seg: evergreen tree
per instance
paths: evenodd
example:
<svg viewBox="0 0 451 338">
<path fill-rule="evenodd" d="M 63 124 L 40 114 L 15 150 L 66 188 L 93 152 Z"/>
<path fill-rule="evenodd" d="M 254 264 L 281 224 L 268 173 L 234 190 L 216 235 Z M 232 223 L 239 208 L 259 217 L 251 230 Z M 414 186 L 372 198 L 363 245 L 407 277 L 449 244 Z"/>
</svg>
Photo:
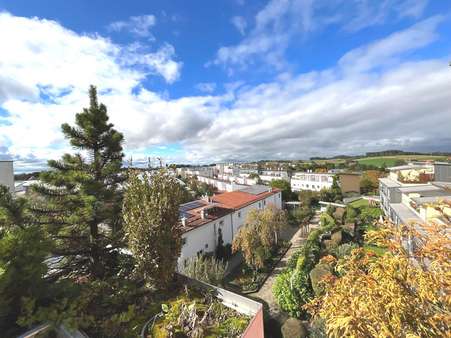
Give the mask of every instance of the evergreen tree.
<svg viewBox="0 0 451 338">
<path fill-rule="evenodd" d="M 48 296 L 49 284 L 43 279 L 48 269 L 44 261 L 48 254 L 50 245 L 39 226 L 31 223 L 26 211 L 26 200 L 22 198 L 14 199 L 8 189 L 0 184 L 0 331 L 3 336 L 16 336 L 21 330 L 16 323 L 24 308 L 22 301 L 24 296 L 30 298 L 41 305 Z"/>
<path fill-rule="evenodd" d="M 120 244 L 120 215 L 121 201 L 120 184 L 124 179 L 121 169 L 123 157 L 122 149 L 123 135 L 114 129 L 108 118 L 106 105 L 98 103 L 96 87 L 91 86 L 89 90 L 90 106 L 76 115 L 76 126 L 73 127 L 66 123 L 62 125 L 62 131 L 73 147 L 80 152 L 73 154 L 64 154 L 61 160 L 49 160 L 48 165 L 50 170 L 40 175 L 41 184 L 34 188 L 41 195 L 40 202 L 34 208 L 34 212 L 56 245 L 52 254 L 60 258 L 59 275 L 83 276 L 88 274 L 96 278 L 103 278 L 106 273 L 114 271 L 115 265 L 114 259 L 115 250 Z"/>
</svg>

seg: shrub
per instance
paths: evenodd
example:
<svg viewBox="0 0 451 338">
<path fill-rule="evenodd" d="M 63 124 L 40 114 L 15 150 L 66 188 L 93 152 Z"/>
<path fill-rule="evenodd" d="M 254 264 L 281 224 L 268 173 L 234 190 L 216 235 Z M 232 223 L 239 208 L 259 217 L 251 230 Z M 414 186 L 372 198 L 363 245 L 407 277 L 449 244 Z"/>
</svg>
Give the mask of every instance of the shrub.
<svg viewBox="0 0 451 338">
<path fill-rule="evenodd" d="M 335 221 L 333 217 L 327 213 L 323 213 L 320 217 L 320 224 L 324 231 L 330 231 L 334 226 L 335 228 Z"/>
<path fill-rule="evenodd" d="M 358 245 L 353 243 L 345 243 L 333 249 L 331 252 L 337 259 L 340 259 L 345 257 L 349 255 L 352 251 L 354 249 L 358 247 Z"/>
<path fill-rule="evenodd" d="M 296 267 L 298 260 L 299 257 L 304 256 L 305 251 L 304 250 L 305 246 L 301 246 L 297 251 L 295 251 L 289 259 L 287 263 L 287 268 L 289 269 L 293 269 Z"/>
<path fill-rule="evenodd" d="M 324 263 L 319 263 L 309 272 L 312 288 L 316 296 L 320 295 L 324 292 L 324 288 L 321 282 L 326 276 L 331 275 L 332 270 L 330 266 Z"/>
<path fill-rule="evenodd" d="M 281 309 L 289 313 L 293 317 L 299 318 L 305 314 L 302 306 L 312 298 L 312 292 L 308 280 L 308 275 L 301 270 L 293 269 L 295 270 L 288 269 L 277 277 L 273 286 L 273 293 Z"/>
<path fill-rule="evenodd" d="M 186 275 L 194 279 L 197 279 L 211 284 L 218 285 L 222 284 L 227 266 L 227 264 L 220 260 L 218 260 L 213 257 L 203 256 L 196 256 L 188 259 L 187 263 L 182 272 Z"/>
</svg>

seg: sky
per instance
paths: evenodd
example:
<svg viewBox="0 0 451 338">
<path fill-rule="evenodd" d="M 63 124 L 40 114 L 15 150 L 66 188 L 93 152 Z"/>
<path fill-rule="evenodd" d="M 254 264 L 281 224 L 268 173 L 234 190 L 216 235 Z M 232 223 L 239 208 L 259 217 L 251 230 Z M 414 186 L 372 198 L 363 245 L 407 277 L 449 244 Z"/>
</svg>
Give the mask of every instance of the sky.
<svg viewBox="0 0 451 338">
<path fill-rule="evenodd" d="M 64 152 L 75 152 L 61 134 L 61 123 L 73 124 L 75 115 L 88 105 L 87 92 L 90 84 L 97 86 L 100 101 L 107 105 L 111 122 L 125 136 L 124 153 L 136 164 L 145 164 L 148 158 L 162 157 L 165 163 L 209 163 L 232 160 L 285 159 L 307 159 L 312 156 L 326 156 L 392 149 L 451 152 L 451 0 L 214 0 L 117 1 L 97 0 L 0 0 L 0 159 L 14 159 L 17 173 L 45 168 L 47 160 L 59 158 Z"/>
</svg>

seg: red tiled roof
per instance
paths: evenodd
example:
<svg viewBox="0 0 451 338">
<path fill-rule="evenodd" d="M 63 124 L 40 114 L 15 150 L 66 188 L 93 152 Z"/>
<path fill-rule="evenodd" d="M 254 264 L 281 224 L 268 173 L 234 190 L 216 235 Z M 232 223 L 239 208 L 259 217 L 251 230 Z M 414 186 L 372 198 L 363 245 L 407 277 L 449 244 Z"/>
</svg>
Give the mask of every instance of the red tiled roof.
<svg viewBox="0 0 451 338">
<path fill-rule="evenodd" d="M 186 219 L 186 224 L 183 228 L 183 232 L 187 232 L 222 217 L 232 212 L 232 210 L 223 208 L 218 206 L 219 207 L 214 207 L 207 210 L 203 219 L 201 215 L 201 211 L 203 207 L 196 209 L 190 210 L 189 213 L 191 216 Z"/>
<path fill-rule="evenodd" d="M 239 209 L 255 202 L 261 200 L 274 194 L 279 192 L 278 188 L 273 190 L 256 195 L 241 191 L 234 191 L 225 193 L 218 195 L 212 197 L 213 202 L 221 204 L 222 207 L 233 209 Z"/>
</svg>

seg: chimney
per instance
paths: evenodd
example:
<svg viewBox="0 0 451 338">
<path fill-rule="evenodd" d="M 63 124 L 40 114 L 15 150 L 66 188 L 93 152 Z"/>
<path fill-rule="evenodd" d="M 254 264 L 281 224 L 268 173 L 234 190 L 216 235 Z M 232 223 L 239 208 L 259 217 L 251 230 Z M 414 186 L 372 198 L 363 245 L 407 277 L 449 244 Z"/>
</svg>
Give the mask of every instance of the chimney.
<svg viewBox="0 0 451 338">
<path fill-rule="evenodd" d="M 205 219 L 206 216 L 205 209 L 201 209 L 200 214 L 202 219 Z"/>
<path fill-rule="evenodd" d="M 182 217 L 181 221 L 183 226 L 185 227 L 186 225 L 186 217 Z"/>
</svg>

